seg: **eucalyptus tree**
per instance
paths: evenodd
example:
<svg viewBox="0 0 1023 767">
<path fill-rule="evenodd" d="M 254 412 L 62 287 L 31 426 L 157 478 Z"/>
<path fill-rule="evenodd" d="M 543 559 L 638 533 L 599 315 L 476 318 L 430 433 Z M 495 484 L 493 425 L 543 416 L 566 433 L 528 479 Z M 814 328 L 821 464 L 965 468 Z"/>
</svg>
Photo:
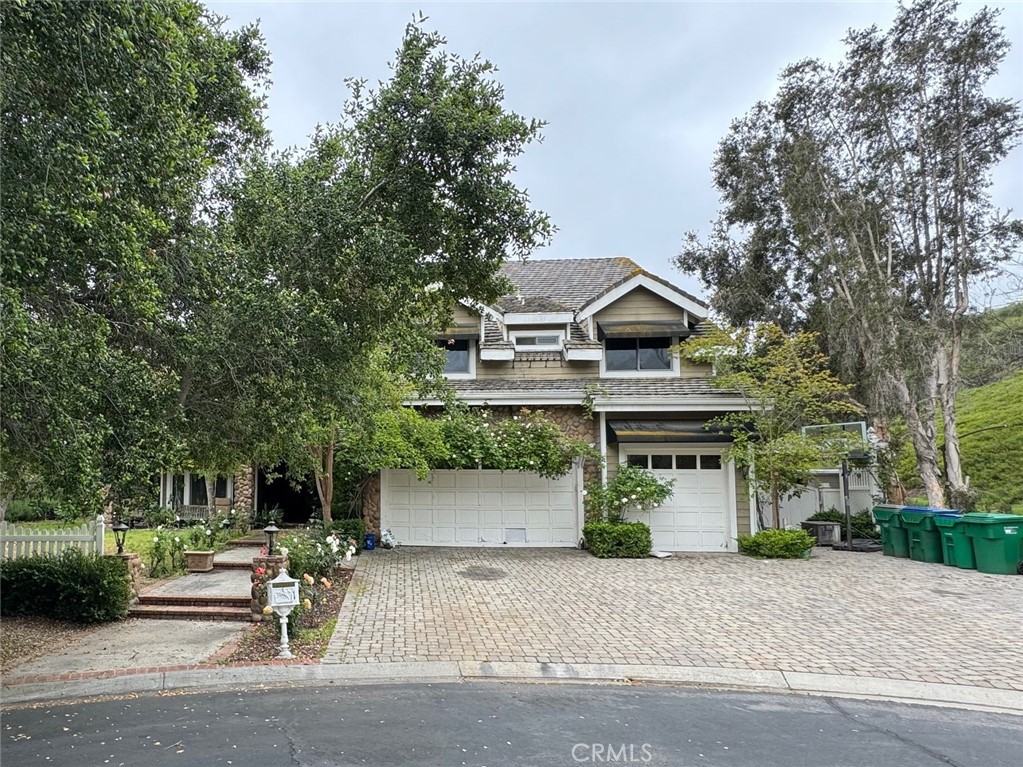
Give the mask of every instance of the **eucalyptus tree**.
<svg viewBox="0 0 1023 767">
<path fill-rule="evenodd" d="M 1019 141 L 1023 128 L 1019 103 L 985 93 L 1010 47 L 995 10 L 985 8 L 962 20 L 952 0 L 922 0 L 900 9 L 891 28 L 852 31 L 846 36 L 846 57 L 836 65 L 806 59 L 783 70 L 777 95 L 736 120 L 720 145 L 714 161 L 715 183 L 723 198 L 719 216 L 706 240 L 689 233 L 676 265 L 697 272 L 714 295 L 714 306 L 732 321 L 775 320 L 792 327 L 819 322 L 835 360 L 857 381 L 874 412 L 904 417 L 930 504 L 944 505 L 946 486 L 955 501 L 969 490 L 962 472 L 955 411 L 964 327 L 977 281 L 992 275 L 1005 260 L 1019 256 L 1023 224 L 991 203 L 991 172 Z M 944 476 L 938 448 L 938 423 L 944 428 Z"/>
</svg>

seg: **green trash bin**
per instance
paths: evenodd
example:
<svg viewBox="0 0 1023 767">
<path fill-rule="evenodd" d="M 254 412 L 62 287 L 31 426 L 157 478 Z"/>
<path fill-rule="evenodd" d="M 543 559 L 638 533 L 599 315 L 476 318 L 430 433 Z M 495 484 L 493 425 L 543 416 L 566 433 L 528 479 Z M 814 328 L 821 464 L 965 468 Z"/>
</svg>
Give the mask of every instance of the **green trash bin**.
<svg viewBox="0 0 1023 767">
<path fill-rule="evenodd" d="M 933 518 L 941 537 L 944 564 L 962 569 L 976 569 L 976 562 L 974 554 L 972 539 L 966 534 L 966 525 L 964 516 L 960 514 L 938 514 Z"/>
<path fill-rule="evenodd" d="M 902 526 L 899 514 L 903 506 L 881 505 L 873 508 L 872 512 L 875 520 L 880 527 L 882 543 L 882 555 L 903 558 L 909 558 L 910 552 L 906 529 Z"/>
<path fill-rule="evenodd" d="M 964 516 L 967 535 L 972 539 L 976 562 L 976 569 L 981 572 L 995 574 L 1023 574 L 1023 516 L 1003 514 L 990 514 L 973 513 Z"/>
<path fill-rule="evenodd" d="M 899 513 L 902 524 L 906 530 L 908 541 L 910 558 L 916 561 L 931 563 L 943 563 L 942 537 L 935 523 L 935 514 L 948 511 L 921 507 L 904 507 Z"/>
</svg>

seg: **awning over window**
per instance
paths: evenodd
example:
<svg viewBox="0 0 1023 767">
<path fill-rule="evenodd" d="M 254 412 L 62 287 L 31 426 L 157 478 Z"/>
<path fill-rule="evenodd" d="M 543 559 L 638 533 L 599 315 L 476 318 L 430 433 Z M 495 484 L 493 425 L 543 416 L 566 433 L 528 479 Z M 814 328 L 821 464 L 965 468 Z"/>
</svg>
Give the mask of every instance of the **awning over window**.
<svg viewBox="0 0 1023 767">
<path fill-rule="evenodd" d="M 448 327 L 437 336 L 439 340 L 456 340 L 479 339 L 480 335 L 480 328 L 479 323 L 472 323 L 468 324 L 460 324 Z"/>
<path fill-rule="evenodd" d="M 609 441 L 621 443 L 671 442 L 688 443 L 727 443 L 732 441 L 729 427 L 714 427 L 706 429 L 703 421 L 645 421 L 609 420 L 607 424 Z"/>
<path fill-rule="evenodd" d="M 609 338 L 629 338 L 675 336 L 682 338 L 688 337 L 691 333 L 686 323 L 679 321 L 637 321 L 635 322 L 599 322 L 600 339 Z"/>
</svg>

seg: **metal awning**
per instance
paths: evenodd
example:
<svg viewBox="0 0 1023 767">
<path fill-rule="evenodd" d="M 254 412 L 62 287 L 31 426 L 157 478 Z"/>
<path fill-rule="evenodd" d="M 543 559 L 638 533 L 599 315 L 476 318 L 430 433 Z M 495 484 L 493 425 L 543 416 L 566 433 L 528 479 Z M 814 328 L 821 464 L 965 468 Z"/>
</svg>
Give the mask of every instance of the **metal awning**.
<svg viewBox="0 0 1023 767">
<path fill-rule="evenodd" d="M 676 336 L 682 338 L 688 337 L 692 332 L 684 321 L 654 321 L 615 322 L 598 322 L 598 326 L 600 338 L 647 337 L 655 337 Z"/>
<path fill-rule="evenodd" d="M 479 323 L 471 323 L 469 324 L 458 324 L 449 327 L 437 335 L 437 339 L 450 340 L 480 339 L 480 328 Z"/>
<path fill-rule="evenodd" d="M 609 442 L 627 443 L 664 442 L 695 443 L 728 443 L 732 441 L 730 427 L 713 427 L 709 429 L 704 427 L 705 421 L 649 421 L 607 420 Z"/>
</svg>

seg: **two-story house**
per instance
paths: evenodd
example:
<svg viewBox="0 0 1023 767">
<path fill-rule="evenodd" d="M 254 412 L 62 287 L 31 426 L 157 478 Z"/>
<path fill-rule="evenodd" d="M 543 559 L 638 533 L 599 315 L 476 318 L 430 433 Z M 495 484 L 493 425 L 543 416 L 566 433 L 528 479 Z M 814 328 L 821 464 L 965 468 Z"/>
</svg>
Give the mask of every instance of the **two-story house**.
<svg viewBox="0 0 1023 767">
<path fill-rule="evenodd" d="M 595 444 L 605 460 L 602 468 L 580 466 L 566 477 L 551 480 L 529 473 L 482 469 L 434 471 L 424 482 L 405 469 L 384 470 L 366 489 L 363 514 L 370 530 L 390 529 L 402 544 L 432 546 L 576 546 L 584 523 L 584 485 L 600 471 L 610 478 L 622 463 L 635 464 L 676 482 L 674 496 L 663 506 L 640 517 L 651 526 L 655 549 L 670 551 L 734 551 L 736 536 L 751 531 L 750 497 L 743 475 L 721 455 L 728 438 L 703 428 L 710 417 L 747 407 L 742 399 L 711 386 L 712 368 L 684 363 L 671 349 L 697 333 L 709 310 L 704 303 L 625 258 L 513 261 L 502 269 L 516 290 L 490 306 L 458 306 L 453 325 L 438 341 L 447 352 L 445 374 L 463 402 L 502 410 L 526 407 L 544 410 L 569 435 Z M 441 402 L 421 399 L 414 406 L 438 406 Z"/>
</svg>

